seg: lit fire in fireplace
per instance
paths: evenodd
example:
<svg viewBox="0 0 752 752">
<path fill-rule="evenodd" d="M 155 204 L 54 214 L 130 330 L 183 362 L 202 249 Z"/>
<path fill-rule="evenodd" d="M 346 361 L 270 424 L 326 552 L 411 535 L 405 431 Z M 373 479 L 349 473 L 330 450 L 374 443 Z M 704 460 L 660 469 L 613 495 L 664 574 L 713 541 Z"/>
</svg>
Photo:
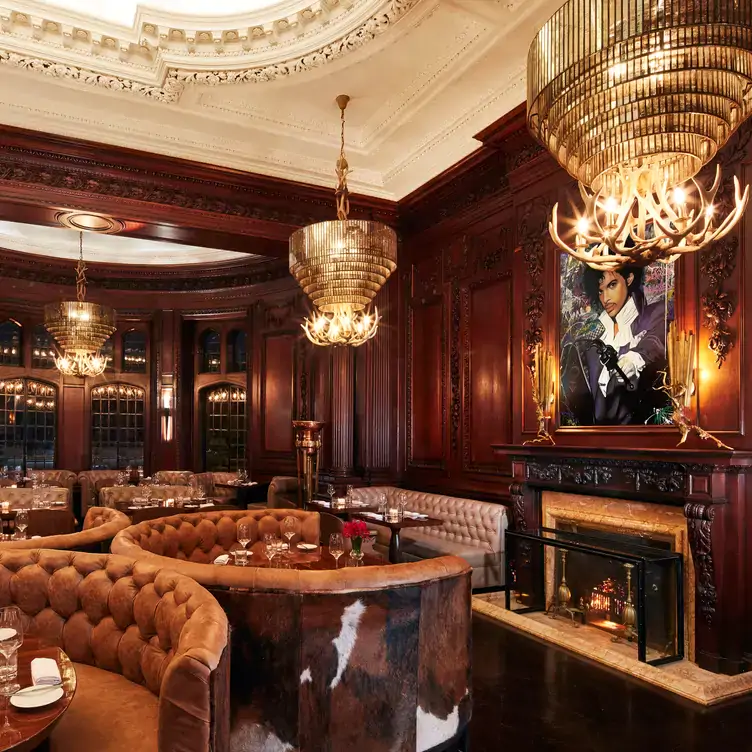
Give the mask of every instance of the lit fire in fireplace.
<svg viewBox="0 0 752 752">
<path fill-rule="evenodd" d="M 622 619 L 626 596 L 623 585 L 608 578 L 592 589 L 587 605 L 588 617 L 588 623 L 593 626 L 613 632 L 619 631 L 623 629 Z"/>
</svg>

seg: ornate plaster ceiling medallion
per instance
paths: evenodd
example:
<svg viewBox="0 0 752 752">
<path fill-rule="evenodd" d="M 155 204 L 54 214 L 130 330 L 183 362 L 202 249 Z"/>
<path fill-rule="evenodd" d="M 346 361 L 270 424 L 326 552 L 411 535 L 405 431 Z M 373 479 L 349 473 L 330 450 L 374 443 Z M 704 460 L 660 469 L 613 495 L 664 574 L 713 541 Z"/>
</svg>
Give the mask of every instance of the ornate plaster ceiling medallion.
<svg viewBox="0 0 752 752">
<path fill-rule="evenodd" d="M 685 253 L 697 252 L 727 234 L 740 220 L 749 200 L 749 187 L 742 192 L 737 177 L 731 209 L 725 217 L 714 202 L 721 183 L 719 169 L 710 188 L 703 187 L 694 177 L 716 154 L 752 110 L 752 0 L 716 0 L 712 3 L 665 2 L 661 0 L 568 0 L 539 31 L 528 53 L 528 122 L 531 131 L 570 174 L 578 179 L 585 210 L 574 224 L 574 243 L 568 244 L 559 236 L 557 206 L 552 210 L 551 237 L 561 249 L 598 270 L 614 270 L 630 263 L 642 266 L 656 261 L 671 263 Z"/>
<path fill-rule="evenodd" d="M 114 234 L 120 232 L 125 229 L 125 223 L 121 221 L 108 216 L 70 211 L 56 213 L 55 219 L 64 227 L 79 231 L 84 230 L 107 234 Z"/>
<path fill-rule="evenodd" d="M 232 17 L 221 15 L 224 8 L 235 8 L 239 3 L 218 4 L 213 16 L 192 17 L 188 15 L 138 7 L 132 29 L 93 19 L 90 28 L 81 27 L 81 15 L 34 0 L 17 0 L 15 8 L 0 15 L 0 64 L 116 91 L 128 91 L 164 103 L 178 102 L 186 84 L 260 83 L 317 68 L 365 45 L 385 32 L 422 0 L 287 0 L 261 4 L 259 0 Z M 188 7 L 200 7 L 203 0 L 194 0 Z M 69 0 L 68 5 L 79 7 L 77 0 Z"/>
</svg>

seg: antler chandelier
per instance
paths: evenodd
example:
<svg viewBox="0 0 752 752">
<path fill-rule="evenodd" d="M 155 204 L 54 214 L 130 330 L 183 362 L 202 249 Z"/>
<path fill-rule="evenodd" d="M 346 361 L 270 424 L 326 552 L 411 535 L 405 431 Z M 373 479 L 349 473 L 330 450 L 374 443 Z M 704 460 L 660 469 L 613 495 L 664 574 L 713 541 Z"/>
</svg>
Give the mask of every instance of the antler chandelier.
<svg viewBox="0 0 752 752">
<path fill-rule="evenodd" d="M 79 232 L 79 258 L 76 268 L 76 285 L 77 297 L 76 301 L 66 301 L 45 305 L 45 326 L 60 346 L 62 353 L 55 358 L 55 366 L 65 375 L 84 377 L 101 375 L 107 366 L 108 358 L 100 354 L 100 349 L 108 338 L 116 331 L 115 322 L 115 312 L 112 308 L 85 301 L 86 291 L 86 266 L 83 259 L 83 232 Z"/>
<path fill-rule="evenodd" d="M 720 168 L 707 190 L 694 177 L 713 158 L 752 109 L 752 0 L 677 1 L 659 0 L 568 0 L 541 29 L 530 48 L 528 59 L 528 124 L 532 133 L 570 174 L 578 179 L 585 212 L 573 223 L 575 242 L 568 245 L 559 234 L 558 205 L 554 207 L 549 228 L 555 244 L 572 256 L 601 271 L 614 270 L 629 263 L 643 266 L 654 261 L 669 263 L 686 253 L 696 252 L 727 234 L 741 218 L 749 199 L 749 186 L 742 191 L 736 176 L 733 207 L 722 219 L 714 202 L 721 182 Z"/>
<path fill-rule="evenodd" d="M 397 240 L 395 231 L 380 222 L 348 219 L 349 199 L 347 176 L 350 171 L 344 150 L 345 110 L 350 98 L 341 94 L 336 100 L 340 109 L 341 131 L 341 150 L 336 166 L 338 182 L 336 190 L 337 220 L 317 223 L 297 230 L 289 239 L 290 271 L 314 305 L 314 313 L 301 325 L 312 344 L 322 346 L 343 345 L 358 346 L 375 336 L 380 320 L 378 309 L 370 310 L 370 305 L 380 289 L 396 268 Z"/>
</svg>

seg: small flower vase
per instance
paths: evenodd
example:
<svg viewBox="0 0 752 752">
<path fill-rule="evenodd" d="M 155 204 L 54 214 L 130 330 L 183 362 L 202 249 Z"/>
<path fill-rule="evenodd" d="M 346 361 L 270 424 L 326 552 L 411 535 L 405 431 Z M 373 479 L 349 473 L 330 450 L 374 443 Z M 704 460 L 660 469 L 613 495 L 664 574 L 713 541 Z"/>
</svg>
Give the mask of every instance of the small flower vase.
<svg viewBox="0 0 752 752">
<path fill-rule="evenodd" d="M 358 564 L 363 558 L 364 554 L 362 550 L 362 537 L 353 537 L 351 540 L 351 546 L 350 557 Z"/>
</svg>

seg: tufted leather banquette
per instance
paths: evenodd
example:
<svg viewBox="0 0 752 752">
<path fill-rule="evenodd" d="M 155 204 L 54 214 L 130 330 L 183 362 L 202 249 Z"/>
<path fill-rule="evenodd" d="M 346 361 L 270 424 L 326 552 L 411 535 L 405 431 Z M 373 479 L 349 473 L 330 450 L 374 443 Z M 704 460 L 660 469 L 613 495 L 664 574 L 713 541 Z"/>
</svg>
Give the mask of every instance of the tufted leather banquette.
<svg viewBox="0 0 752 752">
<path fill-rule="evenodd" d="M 442 526 L 403 530 L 401 534 L 401 545 L 403 560 L 416 560 L 446 555 L 455 555 L 464 558 L 473 568 L 472 583 L 475 588 L 500 586 L 504 584 L 504 531 L 508 525 L 505 507 L 498 504 L 403 489 L 387 486 L 375 486 L 354 489 L 354 497 L 376 506 L 381 495 L 385 494 L 390 505 L 396 508 L 400 492 L 407 495 L 407 509 L 442 520 Z M 375 526 L 379 535 L 376 550 L 387 551 L 389 530 Z"/>
<path fill-rule="evenodd" d="M 270 483 L 267 493 L 267 504 L 269 508 L 284 508 L 291 503 L 298 507 L 299 499 L 299 483 L 297 477 L 275 476 Z"/>
<path fill-rule="evenodd" d="M 113 542 L 113 552 L 129 550 L 133 556 L 140 556 L 145 553 L 202 564 L 212 564 L 212 571 L 222 567 L 215 567 L 212 563 L 218 556 L 239 547 L 237 540 L 237 525 L 246 521 L 251 527 L 251 539 L 247 549 L 260 552 L 263 545 L 263 535 L 268 532 L 281 537 L 281 521 L 288 516 L 293 516 L 298 522 L 293 544 L 300 541 L 318 544 L 320 532 L 320 518 L 318 513 L 299 510 L 241 510 L 216 512 L 175 514 L 143 522 L 123 530 Z M 167 559 L 160 559 L 162 566 L 167 565 Z"/>
<path fill-rule="evenodd" d="M 126 503 L 145 496 L 144 487 L 140 486 L 113 486 L 101 489 L 99 496 L 99 505 L 114 508 L 119 504 Z M 151 497 L 155 499 L 186 499 L 191 497 L 192 487 L 181 485 L 173 486 L 150 486 Z"/>
<path fill-rule="evenodd" d="M 319 752 L 325 739 L 326 749 L 428 750 L 462 734 L 471 715 L 470 674 L 470 568 L 464 560 L 452 556 L 396 565 L 356 567 L 345 566 L 329 571 L 260 567 L 221 566 L 196 562 L 234 544 L 234 523 L 251 515 L 261 527 L 292 513 L 304 520 L 319 516 L 297 510 L 263 510 L 213 515 L 214 530 L 206 526 L 206 539 L 197 533 L 206 520 L 187 514 L 143 523 L 120 532 L 112 543 L 113 551 L 139 557 L 160 566 L 172 566 L 207 586 L 227 612 L 232 628 L 232 750 L 293 750 Z M 178 562 L 155 552 L 182 556 Z M 166 531 L 172 545 L 164 545 Z"/>
<path fill-rule="evenodd" d="M 80 749 L 101 752 L 219 752 L 227 747 L 227 730 L 222 710 L 226 705 L 227 679 L 223 656 L 227 647 L 228 627 L 226 616 L 210 593 L 188 577 L 124 557 L 37 549 L 32 551 L 0 551 L 0 605 L 16 604 L 29 618 L 28 632 L 62 648 L 74 662 L 77 678 L 76 697 L 50 736 L 50 752 L 67 752 Z"/>
<path fill-rule="evenodd" d="M 50 470 L 34 470 L 29 472 L 35 474 L 39 482 L 55 487 L 67 488 L 72 498 L 74 486 L 77 484 L 77 474 L 71 471 L 67 470 L 48 469 Z"/>
<path fill-rule="evenodd" d="M 82 513 L 85 514 L 89 507 L 98 505 L 99 501 L 99 493 L 102 488 L 116 485 L 121 471 L 117 470 L 90 470 L 79 473 L 78 480 L 81 491 L 81 499 Z"/>
<path fill-rule="evenodd" d="M 203 472 L 195 475 L 196 484 L 205 491 L 207 497 L 212 497 L 220 499 L 228 503 L 237 496 L 236 490 L 232 488 L 217 487 L 217 483 L 229 483 L 237 481 L 237 473 L 233 472 Z"/>
<path fill-rule="evenodd" d="M 32 504 L 35 499 L 44 502 L 65 505 L 67 509 L 71 510 L 71 495 L 67 488 L 60 487 L 36 488 L 0 488 L 0 501 L 6 502 L 10 503 L 11 508 L 20 507 L 32 508 Z"/>
<path fill-rule="evenodd" d="M 196 477 L 192 471 L 186 470 L 164 470 L 153 473 L 153 481 L 157 483 L 165 484 L 169 486 L 191 486 L 195 487 L 197 483 Z"/>
<path fill-rule="evenodd" d="M 30 549 L 37 548 L 71 550 L 98 552 L 107 553 L 112 540 L 117 533 L 131 524 L 130 519 L 124 514 L 114 509 L 99 507 L 91 507 L 84 518 L 83 528 L 80 532 L 1 542 L 0 549 Z"/>
</svg>

